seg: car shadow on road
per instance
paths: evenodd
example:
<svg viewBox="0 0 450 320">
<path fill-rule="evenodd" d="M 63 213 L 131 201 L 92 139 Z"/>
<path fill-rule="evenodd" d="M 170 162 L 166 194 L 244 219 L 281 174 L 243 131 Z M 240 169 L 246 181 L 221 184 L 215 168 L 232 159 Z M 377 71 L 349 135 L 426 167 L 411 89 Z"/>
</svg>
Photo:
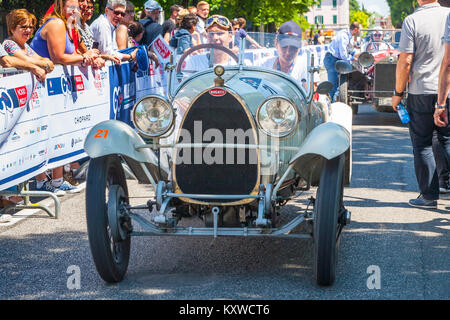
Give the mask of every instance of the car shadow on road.
<svg viewBox="0 0 450 320">
<path fill-rule="evenodd" d="M 124 280 L 117 284 L 106 284 L 98 275 L 91 256 L 87 236 L 84 232 L 61 231 L 48 234 L 31 233 L 24 237 L 2 236 L 0 255 L 0 299 L 323 299 L 370 299 L 425 298 L 429 297 L 450 298 L 448 289 L 450 268 L 450 250 L 448 245 L 450 238 L 450 219 L 439 218 L 420 223 L 371 223 L 354 221 L 344 229 L 340 247 L 336 283 L 327 289 L 315 285 L 312 268 L 314 247 L 312 240 L 262 238 L 226 237 L 215 239 L 211 237 L 133 237 L 130 264 Z M 384 290 L 367 290 L 366 281 L 369 276 L 366 271 L 371 264 L 381 268 Z M 71 266 L 80 267 L 80 288 L 70 289 Z M 424 286 L 420 281 L 424 276 L 427 280 L 426 292 L 416 292 Z M 361 247 L 360 243 L 366 243 L 371 245 Z M 423 271 L 423 277 L 416 275 Z"/>
</svg>

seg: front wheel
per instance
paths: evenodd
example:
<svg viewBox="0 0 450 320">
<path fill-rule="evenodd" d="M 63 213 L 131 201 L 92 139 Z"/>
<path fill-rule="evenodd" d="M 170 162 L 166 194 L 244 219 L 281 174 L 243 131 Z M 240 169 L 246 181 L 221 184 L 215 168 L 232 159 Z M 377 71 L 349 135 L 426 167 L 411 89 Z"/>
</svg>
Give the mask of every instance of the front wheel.
<svg viewBox="0 0 450 320">
<path fill-rule="evenodd" d="M 116 221 L 109 221 L 113 215 L 107 211 L 114 201 L 114 206 L 118 209 L 128 203 L 128 193 L 126 181 L 123 168 L 119 157 L 115 155 L 110 155 L 102 157 L 91 159 L 87 177 L 86 192 L 86 212 L 88 236 L 92 255 L 97 271 L 104 281 L 111 283 L 120 282 L 126 273 L 129 261 L 130 251 L 130 237 L 127 233 L 121 238 L 114 234 L 117 230 L 124 222 L 119 219 Z"/>
<path fill-rule="evenodd" d="M 340 226 L 338 219 L 340 213 L 343 206 L 343 175 L 345 160 L 345 156 L 341 155 L 333 159 L 326 161 L 321 177 L 314 209 L 314 273 L 317 284 L 324 286 L 329 286 L 334 282 L 339 242 Z"/>
<path fill-rule="evenodd" d="M 348 75 L 339 75 L 339 79 L 338 96 L 338 101 L 344 103 L 344 104 L 348 104 L 349 101 L 348 96 L 348 83 L 349 79 Z"/>
</svg>

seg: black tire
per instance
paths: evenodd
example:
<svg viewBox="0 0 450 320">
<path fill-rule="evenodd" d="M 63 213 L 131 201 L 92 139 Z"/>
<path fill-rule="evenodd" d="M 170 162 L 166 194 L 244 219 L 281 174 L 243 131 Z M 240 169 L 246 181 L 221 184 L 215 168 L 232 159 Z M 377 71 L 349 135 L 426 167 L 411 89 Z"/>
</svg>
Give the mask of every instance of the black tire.
<svg viewBox="0 0 450 320">
<path fill-rule="evenodd" d="M 338 101 L 344 103 L 344 104 L 348 104 L 349 101 L 348 96 L 348 75 L 339 75 L 340 78 L 338 90 Z"/>
<path fill-rule="evenodd" d="M 108 185 L 119 185 L 123 188 L 128 202 L 128 191 L 125 177 L 121 162 L 118 156 L 114 155 L 109 155 L 103 157 L 92 159 L 90 161 L 86 187 L 86 212 L 88 236 L 92 255 L 97 270 L 102 279 L 109 283 L 115 283 L 121 281 L 126 273 L 129 261 L 130 251 L 130 235 L 125 240 L 118 242 L 113 241 L 108 221 L 107 206 Z"/>
<path fill-rule="evenodd" d="M 335 275 L 339 242 L 338 232 L 339 230 L 338 217 L 343 205 L 343 174 L 346 156 L 342 155 L 333 159 L 326 161 L 321 177 L 314 209 L 314 227 L 313 231 L 314 239 L 314 273 L 317 284 L 323 286 L 327 286 L 332 285 L 335 279 Z"/>
<path fill-rule="evenodd" d="M 353 115 L 354 115 L 358 114 L 359 108 L 359 104 L 352 104 L 351 106 Z"/>
</svg>

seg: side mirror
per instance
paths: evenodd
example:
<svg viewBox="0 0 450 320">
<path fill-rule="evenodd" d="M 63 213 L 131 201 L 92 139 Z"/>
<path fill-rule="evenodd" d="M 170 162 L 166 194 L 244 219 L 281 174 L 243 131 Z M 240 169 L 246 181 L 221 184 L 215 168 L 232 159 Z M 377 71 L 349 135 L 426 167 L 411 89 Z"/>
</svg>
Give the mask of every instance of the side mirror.
<svg viewBox="0 0 450 320">
<path fill-rule="evenodd" d="M 374 59 L 373 55 L 368 52 L 362 52 L 358 58 L 358 62 L 363 68 L 367 68 L 371 67 L 374 63 L 375 59 Z"/>
<path fill-rule="evenodd" d="M 319 83 L 317 87 L 316 92 L 320 94 L 327 94 L 332 90 L 333 86 L 334 85 L 330 82 L 328 81 L 324 81 L 320 83 Z"/>
<path fill-rule="evenodd" d="M 335 67 L 336 71 L 340 74 L 348 74 L 352 72 L 353 72 L 353 66 L 349 63 L 345 61 L 341 60 L 340 60 L 335 63 Z"/>
</svg>

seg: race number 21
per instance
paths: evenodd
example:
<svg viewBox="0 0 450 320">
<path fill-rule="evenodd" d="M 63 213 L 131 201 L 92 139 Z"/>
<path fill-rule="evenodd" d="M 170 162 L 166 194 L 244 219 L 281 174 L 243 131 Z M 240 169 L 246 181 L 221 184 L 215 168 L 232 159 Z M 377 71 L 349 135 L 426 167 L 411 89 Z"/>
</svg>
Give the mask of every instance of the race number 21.
<svg viewBox="0 0 450 320">
<path fill-rule="evenodd" d="M 106 139 L 108 135 L 109 131 L 110 130 L 98 130 L 97 129 L 96 134 L 94 137 L 95 139 L 102 138 Z"/>
</svg>

